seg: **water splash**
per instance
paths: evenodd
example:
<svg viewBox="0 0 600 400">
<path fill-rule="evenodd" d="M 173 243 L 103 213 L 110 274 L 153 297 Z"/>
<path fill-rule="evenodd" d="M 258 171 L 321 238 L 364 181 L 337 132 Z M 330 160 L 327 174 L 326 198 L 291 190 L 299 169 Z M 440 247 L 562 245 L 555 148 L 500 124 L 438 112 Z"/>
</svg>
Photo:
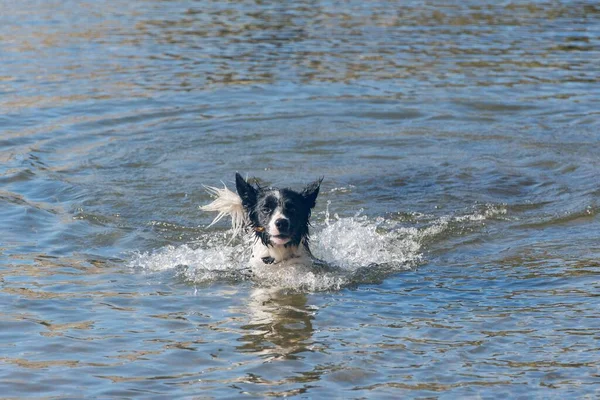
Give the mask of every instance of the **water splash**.
<svg viewBox="0 0 600 400">
<path fill-rule="evenodd" d="M 242 243 L 231 244 L 230 234 L 222 232 L 204 235 L 192 244 L 185 244 L 177 247 L 170 245 L 155 251 L 134 254 L 129 263 L 130 267 L 149 272 L 156 272 L 176 270 L 178 274 L 186 280 L 197 283 L 208 282 L 219 280 L 246 280 L 250 272 L 247 261 L 249 257 L 249 247 Z"/>
<path fill-rule="evenodd" d="M 240 281 L 252 279 L 257 286 L 276 287 L 302 291 L 314 291 L 335 290 L 355 284 L 379 282 L 392 274 L 414 268 L 424 261 L 423 250 L 427 243 L 454 232 L 468 224 L 481 224 L 486 220 L 506 214 L 506 207 L 489 206 L 465 215 L 444 217 L 430 219 L 426 216 L 420 216 L 418 226 L 407 226 L 405 221 L 388 218 L 370 218 L 361 214 L 362 210 L 351 217 L 330 216 L 329 203 L 323 219 L 314 223 L 311 246 L 314 256 L 320 260 L 312 267 L 296 264 L 291 260 L 275 265 L 269 265 L 250 271 L 248 265 L 250 254 L 250 242 L 241 240 L 231 243 L 229 232 L 205 233 L 196 243 L 177 246 L 168 246 L 153 252 L 137 254 L 130 261 L 130 266 L 149 272 L 174 270 L 187 281 L 198 284 L 224 280 Z"/>
<path fill-rule="evenodd" d="M 416 229 L 398 227 L 398 223 L 380 217 L 373 220 L 361 214 L 362 209 L 352 217 L 342 218 L 335 214 L 332 222 L 329 211 L 330 202 L 328 202 L 323 226 L 313 234 L 312 249 L 315 256 L 339 268 L 347 270 L 353 270 L 373 264 L 392 264 L 401 269 L 406 269 L 421 260 L 419 236 Z"/>
</svg>

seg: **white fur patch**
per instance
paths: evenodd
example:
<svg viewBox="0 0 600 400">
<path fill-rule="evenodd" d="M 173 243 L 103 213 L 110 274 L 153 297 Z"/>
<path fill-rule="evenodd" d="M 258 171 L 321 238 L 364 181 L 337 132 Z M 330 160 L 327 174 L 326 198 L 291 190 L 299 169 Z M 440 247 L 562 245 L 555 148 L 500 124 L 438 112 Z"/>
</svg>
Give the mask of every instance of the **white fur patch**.
<svg viewBox="0 0 600 400">
<path fill-rule="evenodd" d="M 289 221 L 289 219 L 286 215 L 281 212 L 281 207 L 277 207 L 272 215 L 268 225 L 268 232 L 271 237 L 270 239 L 273 244 L 277 246 L 283 246 L 291 240 L 289 237 L 285 238 L 281 238 L 275 237 L 281 234 L 279 230 L 276 225 L 276 221 L 280 219 L 284 219 Z"/>
<path fill-rule="evenodd" d="M 273 213 L 270 219 L 268 226 L 268 233 L 273 236 L 274 235 L 278 235 L 281 233 L 280 232 L 275 223 L 278 219 L 287 219 L 287 217 L 281 212 L 281 208 L 277 207 Z"/>
</svg>

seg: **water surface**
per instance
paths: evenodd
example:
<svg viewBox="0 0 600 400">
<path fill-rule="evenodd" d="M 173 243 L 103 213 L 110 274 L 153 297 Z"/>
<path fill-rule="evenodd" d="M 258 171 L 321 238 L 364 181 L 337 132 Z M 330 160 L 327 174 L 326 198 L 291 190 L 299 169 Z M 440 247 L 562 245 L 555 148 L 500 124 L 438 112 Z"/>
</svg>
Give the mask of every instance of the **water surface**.
<svg viewBox="0 0 600 400">
<path fill-rule="evenodd" d="M 0 389 L 6 397 L 148 397 L 451 398 L 594 398 L 600 393 L 599 321 L 600 141 L 600 7 L 593 1 L 341 2 L 333 1 L 243 2 L 204 1 L 20 2 L 0 7 Z M 277 271 L 258 281 L 245 271 L 246 246 L 230 239 L 226 222 L 207 229 L 213 217 L 198 210 L 211 199 L 202 185 L 232 184 L 235 170 L 273 186 L 301 187 L 321 176 L 325 177 L 313 219 L 312 250 L 332 268 Z"/>
</svg>

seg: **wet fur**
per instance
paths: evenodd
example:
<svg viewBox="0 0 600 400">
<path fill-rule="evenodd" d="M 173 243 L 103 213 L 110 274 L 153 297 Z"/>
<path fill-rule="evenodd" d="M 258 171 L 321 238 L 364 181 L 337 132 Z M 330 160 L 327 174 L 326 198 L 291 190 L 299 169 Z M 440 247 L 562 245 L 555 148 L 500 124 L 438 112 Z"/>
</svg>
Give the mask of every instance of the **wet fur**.
<svg viewBox="0 0 600 400">
<path fill-rule="evenodd" d="M 236 184 L 237 196 L 226 188 L 222 189 L 207 188 L 218 197 L 209 205 L 202 207 L 203 210 L 219 212 L 218 219 L 222 218 L 224 214 L 232 216 L 232 221 L 238 221 L 243 220 L 245 229 L 254 239 L 251 264 L 263 266 L 269 264 L 275 265 L 293 258 L 293 263 L 312 264 L 312 257 L 309 246 L 309 232 L 311 211 L 315 206 L 322 179 L 317 180 L 298 192 L 291 189 L 263 188 L 257 184 L 253 185 L 243 179 L 240 174 L 236 174 Z M 243 217 L 239 216 L 243 209 Z M 234 232 L 236 227 L 234 223 Z"/>
</svg>

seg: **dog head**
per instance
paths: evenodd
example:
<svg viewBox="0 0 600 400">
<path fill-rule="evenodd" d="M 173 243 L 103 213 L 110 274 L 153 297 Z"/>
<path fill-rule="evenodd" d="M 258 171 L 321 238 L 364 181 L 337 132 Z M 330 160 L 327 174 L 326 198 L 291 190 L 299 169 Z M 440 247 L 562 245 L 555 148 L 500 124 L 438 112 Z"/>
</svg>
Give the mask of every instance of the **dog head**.
<svg viewBox="0 0 600 400">
<path fill-rule="evenodd" d="M 244 180 L 240 175 L 236 173 L 236 189 L 249 218 L 251 226 L 264 245 L 269 246 L 296 246 L 309 237 L 309 219 L 318 195 L 322 178 L 308 185 L 300 192 L 288 189 L 263 188 L 259 186 L 254 186 Z"/>
</svg>

